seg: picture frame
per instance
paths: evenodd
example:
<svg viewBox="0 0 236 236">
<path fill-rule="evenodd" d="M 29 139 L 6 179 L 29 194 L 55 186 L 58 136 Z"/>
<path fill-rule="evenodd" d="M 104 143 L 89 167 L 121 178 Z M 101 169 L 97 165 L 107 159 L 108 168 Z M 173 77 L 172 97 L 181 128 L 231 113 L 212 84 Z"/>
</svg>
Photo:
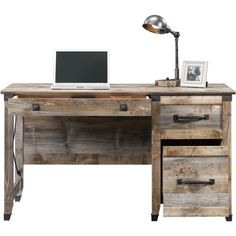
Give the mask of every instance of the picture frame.
<svg viewBox="0 0 236 236">
<path fill-rule="evenodd" d="M 206 61 L 183 61 L 182 68 L 181 84 L 179 85 L 182 87 L 206 87 L 207 73 L 208 66 L 208 62 Z"/>
</svg>

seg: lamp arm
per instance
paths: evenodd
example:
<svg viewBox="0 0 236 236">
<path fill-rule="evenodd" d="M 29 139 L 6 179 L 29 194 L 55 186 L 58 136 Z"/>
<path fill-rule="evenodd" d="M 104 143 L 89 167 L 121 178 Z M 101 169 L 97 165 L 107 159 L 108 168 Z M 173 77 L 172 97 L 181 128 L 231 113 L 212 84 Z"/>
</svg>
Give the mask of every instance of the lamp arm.
<svg viewBox="0 0 236 236">
<path fill-rule="evenodd" d="M 178 48 L 178 40 L 180 36 L 180 33 L 178 32 L 172 31 L 169 27 L 168 29 L 168 33 L 171 33 L 175 38 L 175 79 L 178 80 L 179 80 L 179 63 Z"/>
<path fill-rule="evenodd" d="M 175 40 L 175 79 L 178 80 L 179 80 L 179 63 L 178 48 L 178 41 L 180 34 L 179 32 L 175 32 L 174 34 Z"/>
</svg>

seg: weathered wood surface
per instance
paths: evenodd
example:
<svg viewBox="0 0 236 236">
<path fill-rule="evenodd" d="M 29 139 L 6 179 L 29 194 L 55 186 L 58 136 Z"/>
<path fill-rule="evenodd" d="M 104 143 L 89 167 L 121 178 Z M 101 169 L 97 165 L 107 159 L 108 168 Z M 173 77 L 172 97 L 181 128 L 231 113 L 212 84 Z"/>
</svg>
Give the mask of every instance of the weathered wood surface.
<svg viewBox="0 0 236 236">
<path fill-rule="evenodd" d="M 221 192 L 215 193 L 210 193 L 206 191 L 206 193 L 200 193 L 196 192 L 188 193 L 189 192 L 181 193 L 164 193 L 164 208 L 172 207 L 173 209 L 176 205 L 177 207 L 184 206 L 182 207 L 191 206 L 199 206 L 203 207 L 205 206 L 209 207 L 211 206 L 213 207 L 218 206 L 223 207 L 227 207 L 228 201 L 228 193 L 219 193 Z"/>
<path fill-rule="evenodd" d="M 162 96 L 161 99 L 161 105 L 200 105 L 218 105 L 222 104 L 222 96 Z"/>
<path fill-rule="evenodd" d="M 163 148 L 163 155 L 165 158 L 172 157 L 190 157 L 201 156 L 201 157 L 205 156 L 209 157 L 210 156 L 216 157 L 217 156 L 228 156 L 228 146 L 169 146 Z"/>
<path fill-rule="evenodd" d="M 151 117 L 28 117 L 24 119 L 24 162 L 27 164 L 76 164 L 147 164 L 151 163 Z"/>
<path fill-rule="evenodd" d="M 18 192 L 21 192 L 21 180 L 19 179 L 15 182 L 14 186 L 13 197 L 14 198 L 18 196 L 22 196 L 18 194 L 20 193 Z"/>
<path fill-rule="evenodd" d="M 13 159 L 13 118 L 10 114 L 9 115 L 7 102 L 5 102 L 5 149 L 4 170 L 4 214 L 11 214 L 13 206 L 14 192 L 14 180 Z"/>
<path fill-rule="evenodd" d="M 17 166 L 20 172 L 21 172 L 21 176 L 19 176 L 16 172 L 15 175 L 15 182 L 20 182 L 19 190 L 17 193 L 17 197 L 20 197 L 22 194 L 23 187 L 24 169 L 24 117 L 20 116 L 17 116 L 16 120 L 16 124 L 15 141 L 15 154 Z"/>
<path fill-rule="evenodd" d="M 186 147 L 164 147 L 163 154 L 163 188 L 164 210 L 164 216 L 212 216 L 210 215 L 228 216 L 229 210 L 228 203 L 229 199 L 228 164 L 228 151 L 227 147 L 218 146 L 210 147 L 194 147 Z M 177 179 L 190 180 L 200 180 L 207 181 L 210 179 L 215 179 L 215 184 L 211 185 L 200 184 L 192 185 L 188 185 L 184 184 L 180 185 L 177 184 Z M 184 148 L 186 148 L 186 153 L 184 153 Z M 202 155 L 205 150 L 206 154 Z M 177 152 L 179 148 L 180 153 Z"/>
<path fill-rule="evenodd" d="M 231 141 L 231 102 L 229 101 L 224 101 L 223 104 L 223 124 L 222 122 L 223 130 L 223 137 L 221 145 L 227 146 L 228 148 L 228 169 L 227 174 L 228 172 L 228 177 L 229 185 L 228 183 L 229 189 L 229 196 L 228 203 L 229 211 L 229 215 L 232 215 L 232 182 L 231 178 L 232 174 L 232 166 Z"/>
<path fill-rule="evenodd" d="M 49 98 L 51 99 L 43 98 L 34 99 L 30 98 L 20 98 L 18 99 L 9 99 L 8 101 L 9 111 L 13 114 L 18 114 L 26 116 L 151 116 L 151 103 L 149 99 L 116 99 L 94 98 Z M 36 104 L 40 106 L 40 111 L 33 111 L 33 104 Z M 119 107 L 123 104 L 127 105 L 127 111 L 121 111 Z"/>
<path fill-rule="evenodd" d="M 188 201 L 192 201 L 192 204 L 194 204 L 194 200 L 199 198 L 194 196 L 202 193 L 202 199 L 197 200 L 196 203 L 202 205 L 200 201 L 208 197 L 208 194 L 213 194 L 224 193 L 228 193 L 228 180 L 227 175 L 228 161 L 226 157 L 197 157 L 193 158 L 179 157 L 169 157 L 164 159 L 163 168 L 164 175 L 163 176 L 163 190 L 165 198 L 163 203 L 170 205 L 182 205 L 177 201 L 183 201 L 183 205 L 189 205 Z M 177 185 L 177 179 L 190 180 L 196 180 L 207 181 L 210 179 L 215 179 L 215 185 Z M 176 201 L 175 197 L 181 196 L 182 200 L 178 198 Z M 173 199 L 169 199 L 172 195 Z M 208 203 L 213 205 L 214 203 Z"/>
<path fill-rule="evenodd" d="M 161 129 L 194 129 L 201 128 L 216 129 L 220 129 L 222 126 L 222 106 L 220 105 L 166 105 L 162 105 L 161 108 L 160 115 Z M 206 114 L 210 116 L 208 120 L 199 120 L 180 122 L 176 122 L 172 119 L 174 115 L 183 116 L 202 116 Z"/>
<path fill-rule="evenodd" d="M 222 105 L 161 105 L 160 119 L 161 125 L 161 138 L 164 139 L 222 139 Z M 222 98 L 217 96 L 210 98 L 208 96 L 204 97 L 188 96 L 190 97 L 180 96 L 170 97 L 160 97 L 163 99 L 163 103 L 168 104 L 172 102 L 178 104 L 196 104 L 200 103 L 200 98 L 203 98 L 203 101 L 207 103 L 208 100 L 210 104 L 222 103 Z M 172 119 L 174 115 L 185 116 L 202 116 L 206 114 L 210 116 L 208 120 L 200 120 L 184 122 L 176 122 Z"/>
<path fill-rule="evenodd" d="M 26 155 L 27 159 L 25 159 L 25 164 L 94 164 L 92 165 L 97 164 L 107 165 L 112 164 L 112 165 L 117 164 L 126 164 L 130 165 L 143 164 L 151 164 L 151 162 L 150 153 L 130 154 L 102 154 L 98 153 L 92 154 L 42 154 L 37 153 L 39 154 L 34 154 Z"/>
<path fill-rule="evenodd" d="M 88 96 L 88 95 L 96 97 L 102 96 L 119 95 L 125 95 L 140 96 L 140 95 L 144 96 L 153 94 L 164 95 L 217 95 L 233 94 L 236 92 L 224 84 L 209 84 L 207 88 L 194 88 L 174 87 L 168 88 L 170 87 L 158 87 L 153 84 L 111 84 L 111 89 L 107 90 L 51 90 L 51 84 L 40 83 L 22 83 L 20 84 L 12 84 L 0 92 L 5 94 L 9 93 L 27 96 L 37 95 L 38 97 L 48 96 L 46 97 L 60 96 L 58 97 L 65 96 L 77 96 L 79 95 L 84 96 Z"/>
<path fill-rule="evenodd" d="M 173 217 L 180 217 L 178 216 L 187 217 L 193 217 L 200 216 L 198 217 L 207 216 L 222 216 L 224 217 L 228 215 L 229 214 L 229 210 L 228 207 L 214 206 L 209 206 L 211 207 L 205 206 L 192 206 L 184 207 L 186 206 L 182 206 L 178 207 L 165 207 L 163 210 L 163 212 L 164 216 Z"/>
<path fill-rule="evenodd" d="M 161 202 L 161 149 L 160 128 L 160 102 L 156 101 L 153 101 L 151 105 L 152 117 L 152 141 L 151 139 L 152 144 L 151 148 L 152 158 L 152 214 L 155 215 L 159 215 L 160 206 Z"/>
<path fill-rule="evenodd" d="M 161 132 L 161 139 L 222 139 L 222 129 L 216 129 L 200 128 L 198 129 L 162 129 Z"/>
</svg>

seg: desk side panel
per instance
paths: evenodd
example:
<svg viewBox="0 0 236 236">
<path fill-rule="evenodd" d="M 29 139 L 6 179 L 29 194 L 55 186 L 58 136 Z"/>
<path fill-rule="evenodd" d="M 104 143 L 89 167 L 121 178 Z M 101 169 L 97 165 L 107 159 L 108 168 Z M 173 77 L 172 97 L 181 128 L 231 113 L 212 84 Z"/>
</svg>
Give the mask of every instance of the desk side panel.
<svg viewBox="0 0 236 236">
<path fill-rule="evenodd" d="M 151 159 L 150 143 L 151 141 L 151 121 L 150 117 L 26 117 L 24 123 L 24 163 L 27 164 L 151 164 Z"/>
</svg>

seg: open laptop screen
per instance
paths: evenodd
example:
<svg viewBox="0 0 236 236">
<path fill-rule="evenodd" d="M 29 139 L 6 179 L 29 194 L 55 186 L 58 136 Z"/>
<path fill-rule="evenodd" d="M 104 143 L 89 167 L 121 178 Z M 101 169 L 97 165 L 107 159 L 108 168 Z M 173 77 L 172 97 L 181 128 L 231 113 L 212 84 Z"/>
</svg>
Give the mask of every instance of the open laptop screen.
<svg viewBox="0 0 236 236">
<path fill-rule="evenodd" d="M 56 54 L 56 83 L 108 83 L 107 60 L 107 51 L 57 51 Z"/>
</svg>

